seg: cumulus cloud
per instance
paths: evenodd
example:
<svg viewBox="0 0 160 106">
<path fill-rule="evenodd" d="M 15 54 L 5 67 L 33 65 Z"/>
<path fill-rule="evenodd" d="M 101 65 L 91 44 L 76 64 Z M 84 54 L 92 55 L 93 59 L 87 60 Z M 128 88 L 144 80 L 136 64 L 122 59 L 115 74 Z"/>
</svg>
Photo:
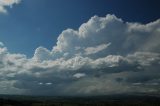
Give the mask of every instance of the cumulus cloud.
<svg viewBox="0 0 160 106">
<path fill-rule="evenodd" d="M 9 52 L 3 43 L 0 43 L 0 87 L 11 88 L 10 91 L 18 91 L 22 94 L 47 95 L 93 95 L 106 94 L 129 93 L 135 92 L 140 93 L 154 93 L 159 94 L 160 92 L 159 85 L 160 87 L 160 76 L 159 72 L 160 64 L 160 53 L 159 49 L 160 43 L 159 44 L 160 35 L 160 20 L 155 21 L 147 24 L 124 22 L 122 19 L 118 18 L 114 15 L 108 15 L 105 17 L 100 17 L 96 16 L 92 17 L 89 21 L 81 25 L 78 30 L 68 29 L 63 31 L 59 36 L 57 40 L 57 44 L 53 48 L 52 50 L 49 50 L 44 47 L 38 47 L 35 51 L 33 58 L 28 58 L 22 54 L 13 54 Z M 4 89 L 3 92 L 7 92 L 8 89 Z"/>
<path fill-rule="evenodd" d="M 0 0 L 0 13 L 7 13 L 7 11 L 6 7 L 8 7 L 13 8 L 11 7 L 15 4 L 18 4 L 22 1 L 20 0 Z"/>
</svg>

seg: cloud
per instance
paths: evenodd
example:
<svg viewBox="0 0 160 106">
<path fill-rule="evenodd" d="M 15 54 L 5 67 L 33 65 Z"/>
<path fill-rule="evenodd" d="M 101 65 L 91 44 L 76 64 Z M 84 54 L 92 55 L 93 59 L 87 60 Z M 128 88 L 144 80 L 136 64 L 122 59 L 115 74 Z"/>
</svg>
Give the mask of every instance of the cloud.
<svg viewBox="0 0 160 106">
<path fill-rule="evenodd" d="M 4 45 L 1 41 L 0 43 L 0 46 L 1 48 L 5 46 Z"/>
<path fill-rule="evenodd" d="M 85 54 L 87 55 L 94 54 L 103 50 L 107 48 L 111 43 L 107 43 L 109 44 L 102 44 L 95 47 L 89 47 L 85 48 Z"/>
<path fill-rule="evenodd" d="M 0 92 L 14 92 L 23 94 L 42 95 L 93 95 L 106 94 L 129 93 L 137 92 L 138 93 L 151 93 L 160 94 L 160 88 L 159 90 L 160 82 L 160 76 L 159 72 L 160 64 L 160 53 L 159 49 L 160 43 L 159 44 L 160 35 L 159 37 L 160 29 L 160 20 L 155 21 L 147 24 L 125 22 L 121 19 L 113 15 L 108 15 L 105 17 L 100 17 L 96 16 L 92 17 L 89 21 L 81 25 L 78 30 L 68 29 L 64 30 L 59 36 L 57 40 L 57 44 L 53 48 L 52 50 L 49 50 L 44 47 L 38 47 L 35 51 L 33 58 L 28 58 L 22 54 L 14 54 L 9 52 L 3 43 L 0 43 L 0 89 L 4 86 L 11 89 L 4 89 Z"/>
<path fill-rule="evenodd" d="M 77 73 L 73 75 L 73 77 L 78 78 L 84 77 L 87 76 L 83 73 Z"/>
<path fill-rule="evenodd" d="M 18 4 L 22 1 L 20 0 L 0 0 L 0 13 L 7 13 L 7 11 L 6 7 L 8 7 L 13 8 L 11 7 L 15 4 Z"/>
</svg>

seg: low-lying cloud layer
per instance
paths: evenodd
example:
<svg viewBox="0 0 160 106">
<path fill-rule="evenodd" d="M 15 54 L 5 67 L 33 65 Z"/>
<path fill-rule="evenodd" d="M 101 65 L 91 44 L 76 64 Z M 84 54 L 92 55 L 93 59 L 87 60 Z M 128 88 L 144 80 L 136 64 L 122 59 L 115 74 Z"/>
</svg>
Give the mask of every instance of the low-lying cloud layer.
<svg viewBox="0 0 160 106">
<path fill-rule="evenodd" d="M 12 93 L 40 95 L 92 95 L 107 94 L 130 93 L 136 92 L 137 93 L 151 93 L 160 94 L 160 71 L 159 73 L 160 65 L 160 41 L 160 20 L 155 21 L 147 24 L 125 22 L 121 19 L 113 15 L 108 15 L 105 17 L 100 17 L 96 16 L 92 17 L 89 21 L 81 25 L 78 30 L 68 29 L 63 31 L 59 36 L 57 40 L 57 45 L 53 46 L 53 50 L 49 50 L 43 47 L 38 47 L 35 51 L 35 53 L 33 57 L 29 59 L 24 55 L 20 54 L 11 54 L 3 44 L 4 43 L 0 43 L 0 85 L 1 93 Z"/>
<path fill-rule="evenodd" d="M 7 13 L 7 9 L 5 8 L 10 7 L 11 9 L 14 4 L 18 4 L 22 1 L 20 0 L 0 0 L 0 13 Z"/>
</svg>

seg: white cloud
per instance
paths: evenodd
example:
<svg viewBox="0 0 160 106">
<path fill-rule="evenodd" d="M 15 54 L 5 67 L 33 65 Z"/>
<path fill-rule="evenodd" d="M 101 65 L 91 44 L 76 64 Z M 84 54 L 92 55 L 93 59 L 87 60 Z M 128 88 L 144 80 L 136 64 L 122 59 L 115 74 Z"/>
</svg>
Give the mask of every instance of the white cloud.
<svg viewBox="0 0 160 106">
<path fill-rule="evenodd" d="M 73 77 L 78 78 L 85 77 L 87 75 L 84 73 L 77 73 L 73 75 Z"/>
<path fill-rule="evenodd" d="M 34 55 L 34 59 L 39 61 L 43 60 L 41 61 L 46 60 L 50 59 L 51 55 L 50 51 L 43 47 L 38 47 L 35 51 Z"/>
<path fill-rule="evenodd" d="M 33 58 L 26 58 L 26 56 L 21 54 L 13 54 L 9 52 L 2 42 L 0 45 L 0 88 L 3 88 L 4 84 L 7 88 L 8 87 L 11 93 L 14 89 L 17 93 L 18 89 L 21 93 L 34 94 L 59 95 L 66 95 L 87 94 L 91 95 L 94 94 L 107 94 L 120 93 L 143 92 L 147 93 L 155 91 L 158 95 L 160 91 L 157 86 L 159 86 L 160 82 L 159 78 L 160 76 L 159 72 L 160 64 L 160 53 L 159 49 L 160 43 L 159 44 L 160 35 L 159 37 L 160 22 L 159 20 L 146 24 L 133 23 L 125 22 L 113 15 L 108 15 L 105 17 L 100 17 L 96 16 L 92 17 L 89 21 L 81 25 L 78 30 L 68 29 L 64 31 L 59 35 L 57 43 L 51 51 L 43 47 L 38 47 L 35 51 Z M 5 82 L 9 83 L 5 85 L 4 81 Z M 12 82 L 11 84 L 8 82 Z"/>
<path fill-rule="evenodd" d="M 107 43 L 109 44 L 102 44 L 95 47 L 89 47 L 85 48 L 85 54 L 87 55 L 94 54 L 103 50 L 107 48 L 111 43 Z"/>
<path fill-rule="evenodd" d="M 0 0 L 0 13 L 7 13 L 7 11 L 6 7 L 9 6 L 11 9 L 14 4 L 18 4 L 22 1 L 20 0 Z"/>
<path fill-rule="evenodd" d="M 49 86 L 50 85 L 52 85 L 52 83 L 48 82 L 49 83 L 44 83 Z"/>
</svg>

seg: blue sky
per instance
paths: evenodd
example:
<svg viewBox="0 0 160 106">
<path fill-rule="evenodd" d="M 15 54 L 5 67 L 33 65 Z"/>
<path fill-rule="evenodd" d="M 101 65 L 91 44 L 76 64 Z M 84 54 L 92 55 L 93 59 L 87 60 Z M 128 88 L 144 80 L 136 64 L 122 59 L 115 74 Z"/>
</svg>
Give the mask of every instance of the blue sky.
<svg viewBox="0 0 160 106">
<path fill-rule="evenodd" d="M 160 95 L 160 45 L 160 9 L 158 0 L 87 0 L 0 0 L 0 94 L 11 94 L 34 95 L 50 95 L 57 96 L 70 95 L 74 96 L 119 94 L 138 93 L 153 94 Z"/>
<path fill-rule="evenodd" d="M 132 22 L 136 22 L 145 23 L 153 21 L 160 17 L 159 8 L 159 0 L 136 0 L 132 1 L 128 0 L 118 0 L 120 1 L 114 0 L 72 0 L 23 0 L 19 5 L 15 5 L 11 8 L 7 7 L 8 14 L 0 13 L 0 37 L 1 41 L 7 46 L 10 52 L 17 53 L 21 53 L 25 54 L 29 57 L 32 57 L 35 49 L 39 46 L 43 46 L 51 50 L 53 46 L 57 43 L 57 38 L 62 31 L 68 28 L 78 29 L 81 24 L 88 21 L 92 16 L 96 15 L 100 16 L 104 16 L 107 14 L 114 14 L 119 17 L 126 21 Z"/>
</svg>

